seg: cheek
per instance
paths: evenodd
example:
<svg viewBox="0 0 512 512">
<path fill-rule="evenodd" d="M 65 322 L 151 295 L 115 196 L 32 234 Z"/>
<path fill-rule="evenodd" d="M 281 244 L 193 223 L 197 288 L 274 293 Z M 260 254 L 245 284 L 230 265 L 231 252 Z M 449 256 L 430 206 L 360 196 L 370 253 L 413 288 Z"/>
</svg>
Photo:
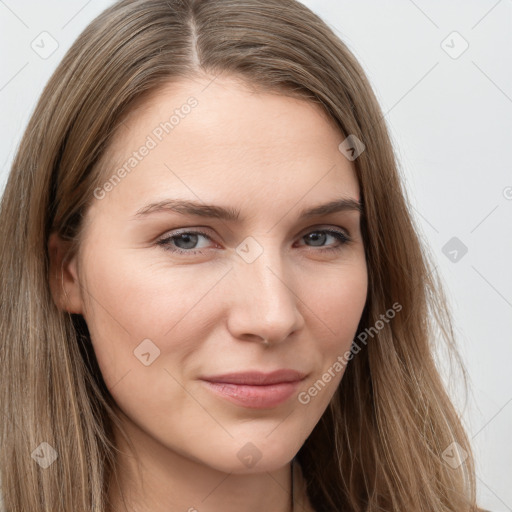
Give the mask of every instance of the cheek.
<svg viewBox="0 0 512 512">
<path fill-rule="evenodd" d="M 311 321 L 323 325 L 327 333 L 326 342 L 334 348 L 349 345 L 355 334 L 366 302 L 367 294 L 367 269 L 364 260 L 355 263 L 308 277 L 303 289 L 304 300 L 306 305 L 311 311 Z"/>
<path fill-rule="evenodd" d="M 315 344 L 311 359 L 317 361 L 315 374 L 304 384 L 298 397 L 298 402 L 308 407 L 311 416 L 320 416 L 332 397 L 341 380 L 348 361 L 347 356 L 354 340 L 367 297 L 367 270 L 365 262 L 362 260 L 349 266 L 318 275 L 304 283 L 308 286 L 308 294 L 304 293 L 305 303 L 310 310 L 309 321 Z"/>
<path fill-rule="evenodd" d="M 194 307 L 218 279 L 213 276 L 200 282 L 178 268 L 163 271 L 126 255 L 121 258 L 98 258 L 91 260 L 87 268 L 87 305 L 85 317 L 88 325 L 94 350 L 102 376 L 113 398 L 122 411 L 143 427 L 150 417 L 152 423 L 165 423 L 170 415 L 191 414 L 190 404 L 194 405 L 183 391 L 184 373 L 189 359 L 208 332 L 198 321 L 201 308 Z M 201 411 L 193 409 L 194 414 L 200 415 Z"/>
<path fill-rule="evenodd" d="M 163 362 L 172 360 L 172 366 L 180 368 L 189 355 L 197 349 L 197 344 L 208 335 L 217 302 L 203 299 L 222 277 L 226 270 L 217 268 L 199 274 L 190 266 L 170 266 L 160 259 L 155 263 L 128 253 L 115 255 L 115 251 L 105 249 L 94 257 L 88 256 L 84 264 L 86 279 L 83 288 L 83 294 L 86 305 L 84 316 L 88 325 L 98 362 L 107 386 L 113 385 L 131 370 L 139 370 L 143 365 L 138 357 L 140 350 L 144 354 L 150 352 L 149 360 L 155 360 L 150 366 L 161 366 Z"/>
</svg>

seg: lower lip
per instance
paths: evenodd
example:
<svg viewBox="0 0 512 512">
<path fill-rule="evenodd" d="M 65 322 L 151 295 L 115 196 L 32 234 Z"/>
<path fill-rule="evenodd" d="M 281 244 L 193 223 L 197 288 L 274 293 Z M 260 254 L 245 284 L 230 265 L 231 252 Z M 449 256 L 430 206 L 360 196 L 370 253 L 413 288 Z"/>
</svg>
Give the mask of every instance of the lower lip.
<svg viewBox="0 0 512 512">
<path fill-rule="evenodd" d="M 283 403 L 291 397 L 297 389 L 301 381 L 286 382 L 267 385 L 245 385 L 203 381 L 211 391 L 234 403 L 245 407 L 259 409 L 270 408 L 275 407 Z"/>
</svg>

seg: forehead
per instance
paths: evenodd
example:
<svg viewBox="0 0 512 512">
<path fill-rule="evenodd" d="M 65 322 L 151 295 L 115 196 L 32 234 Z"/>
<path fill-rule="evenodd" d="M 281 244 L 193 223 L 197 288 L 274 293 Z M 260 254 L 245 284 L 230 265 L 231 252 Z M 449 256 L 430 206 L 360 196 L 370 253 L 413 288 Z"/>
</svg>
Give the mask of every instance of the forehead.
<svg viewBox="0 0 512 512">
<path fill-rule="evenodd" d="M 167 84 L 136 103 L 124 119 L 105 156 L 103 183 L 123 167 L 123 178 L 108 192 L 108 201 L 101 201 L 103 208 L 108 203 L 123 207 L 132 213 L 146 201 L 174 197 L 235 204 L 242 210 L 244 204 L 264 208 L 295 203 L 303 198 L 312 200 L 341 196 L 359 198 L 359 188 L 353 165 L 337 148 L 345 137 L 319 105 L 300 99 L 250 88 L 238 80 L 224 77 L 190 79 Z"/>
</svg>

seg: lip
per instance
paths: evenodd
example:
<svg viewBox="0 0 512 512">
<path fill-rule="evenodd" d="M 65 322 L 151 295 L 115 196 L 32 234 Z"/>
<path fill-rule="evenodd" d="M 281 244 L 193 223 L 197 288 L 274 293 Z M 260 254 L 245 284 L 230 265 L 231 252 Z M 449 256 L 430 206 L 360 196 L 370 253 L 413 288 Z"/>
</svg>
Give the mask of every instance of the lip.
<svg viewBox="0 0 512 512">
<path fill-rule="evenodd" d="M 282 369 L 269 373 L 254 371 L 239 373 L 232 373 L 201 378 L 207 388 L 214 393 L 238 405 L 256 409 L 273 408 L 283 403 L 293 395 L 306 375 L 295 370 Z"/>
<path fill-rule="evenodd" d="M 271 372 L 252 371 L 233 373 L 228 373 L 220 375 L 202 377 L 201 379 L 209 382 L 229 384 L 248 385 L 252 386 L 285 383 L 300 381 L 305 377 L 304 373 L 291 369 L 281 369 Z"/>
</svg>

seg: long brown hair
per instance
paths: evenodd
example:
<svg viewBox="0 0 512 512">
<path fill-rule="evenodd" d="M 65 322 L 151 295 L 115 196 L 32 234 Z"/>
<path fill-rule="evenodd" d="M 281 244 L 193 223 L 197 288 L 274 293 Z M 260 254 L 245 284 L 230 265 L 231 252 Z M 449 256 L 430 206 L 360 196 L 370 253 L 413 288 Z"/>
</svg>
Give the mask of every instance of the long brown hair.
<svg viewBox="0 0 512 512">
<path fill-rule="evenodd" d="M 1 371 L 0 472 L 3 499 L 7 512 L 108 511 L 108 486 L 116 472 L 116 448 L 113 443 L 113 424 L 118 423 L 113 402 L 96 363 L 83 317 L 58 310 L 49 287 L 48 237 L 53 231 L 71 242 L 70 255 L 79 248 L 82 219 L 102 178 L 99 164 L 117 127 L 134 103 L 168 82 L 204 74 L 226 73 L 263 90 L 302 98 L 320 105 L 340 130 L 340 142 L 350 134 L 364 142 L 365 149 L 354 162 L 363 204 L 362 229 L 369 275 L 368 297 L 359 326 L 359 350 L 349 364 L 330 405 L 298 453 L 310 500 L 317 511 L 476 511 L 474 467 L 468 438 L 440 377 L 433 354 L 438 341 L 444 342 L 453 355 L 457 353 L 443 289 L 415 227 L 382 113 L 361 66 L 344 44 L 321 19 L 296 0 L 121 0 L 92 21 L 72 46 L 45 87 L 18 149 L 0 206 L 0 344 Z M 449 464 L 443 454 L 454 447 L 462 451 L 461 464 Z M 393 319 L 380 328 L 381 317 L 394 303 L 402 306 Z M 57 464 L 36 464 L 38 457 L 49 461 L 57 456 Z"/>
</svg>

